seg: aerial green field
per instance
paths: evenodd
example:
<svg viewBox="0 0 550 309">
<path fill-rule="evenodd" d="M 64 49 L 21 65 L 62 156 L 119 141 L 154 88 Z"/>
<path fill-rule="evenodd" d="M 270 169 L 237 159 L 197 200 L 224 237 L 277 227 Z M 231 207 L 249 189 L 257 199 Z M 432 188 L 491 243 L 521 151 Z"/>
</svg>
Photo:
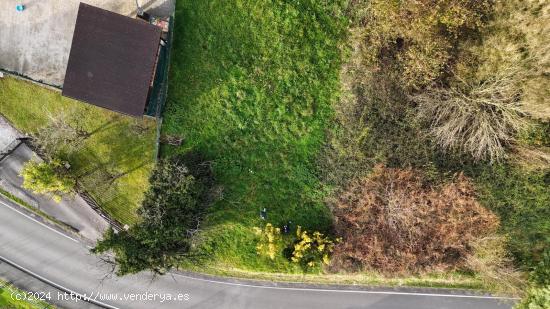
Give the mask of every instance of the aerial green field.
<svg viewBox="0 0 550 309">
<path fill-rule="evenodd" d="M 90 134 L 75 153 L 62 157 L 71 163 L 71 173 L 78 177 L 81 184 L 101 205 L 109 214 L 124 224 L 131 224 L 137 220 L 136 210 L 140 205 L 144 192 L 147 188 L 149 175 L 154 163 L 154 156 L 156 124 L 154 120 L 146 119 L 135 119 L 66 98 L 62 97 L 60 93 L 26 82 L 11 78 L 0 79 L 0 114 L 6 118 L 17 128 L 24 133 L 35 134 L 61 114 L 68 114 L 66 121 L 79 126 Z"/>
<path fill-rule="evenodd" d="M 107 234 L 96 252 L 113 251 L 126 274 L 151 269 L 161 273 L 176 266 L 199 272 L 276 281 L 469 288 L 522 296 L 532 287 L 541 289 L 549 284 L 550 246 L 550 115 L 544 89 L 549 89 L 546 27 L 550 7 L 539 1 L 444 0 L 428 1 L 384 1 L 311 0 L 299 1 L 241 0 L 209 1 L 177 0 L 168 97 L 162 123 L 160 160 L 148 186 L 153 164 L 155 121 L 132 119 L 59 97 L 58 93 L 9 78 L 0 81 L 0 113 L 25 132 L 35 133 L 52 122 L 51 116 L 69 110 L 91 135 L 77 152 L 66 157 L 83 184 L 111 214 L 124 223 L 136 223 L 130 230 Z M 282 236 L 277 228 L 291 222 L 290 234 Z M 135 214 L 148 187 L 146 201 Z M 546 290 L 532 294 L 549 296 Z"/>
<path fill-rule="evenodd" d="M 323 203 L 325 195 L 317 178 L 316 158 L 324 140 L 325 130 L 332 116 L 331 106 L 338 97 L 342 47 L 346 34 L 346 21 L 339 1 L 272 2 L 273 1 L 177 1 L 175 45 L 173 50 L 169 94 L 163 127 L 163 134 L 183 137 L 183 146 L 163 149 L 164 154 L 191 152 L 198 153 L 211 163 L 218 182 L 224 186 L 223 199 L 211 207 L 204 225 L 203 252 L 207 253 L 212 261 L 245 268 L 278 271 L 286 269 L 290 264 L 283 259 L 271 266 L 256 257 L 253 227 L 261 225 L 260 209 L 267 208 L 268 221 L 278 225 L 290 221 L 307 229 L 326 230 L 331 226 L 330 212 Z"/>
</svg>

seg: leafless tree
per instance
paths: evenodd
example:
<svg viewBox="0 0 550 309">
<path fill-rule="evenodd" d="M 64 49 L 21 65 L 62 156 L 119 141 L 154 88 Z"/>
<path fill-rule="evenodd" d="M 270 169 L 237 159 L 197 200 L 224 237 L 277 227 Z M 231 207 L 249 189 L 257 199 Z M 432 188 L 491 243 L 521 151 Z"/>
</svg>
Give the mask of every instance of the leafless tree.
<svg viewBox="0 0 550 309">
<path fill-rule="evenodd" d="M 79 123 L 78 118 L 80 118 L 78 111 L 71 109 L 67 110 L 65 109 L 55 113 L 47 111 L 48 123 L 39 129 L 36 135 L 34 142 L 43 150 L 46 155 L 52 155 L 61 151 L 73 152 L 76 151 L 82 147 L 84 141 L 92 135 Z"/>
</svg>

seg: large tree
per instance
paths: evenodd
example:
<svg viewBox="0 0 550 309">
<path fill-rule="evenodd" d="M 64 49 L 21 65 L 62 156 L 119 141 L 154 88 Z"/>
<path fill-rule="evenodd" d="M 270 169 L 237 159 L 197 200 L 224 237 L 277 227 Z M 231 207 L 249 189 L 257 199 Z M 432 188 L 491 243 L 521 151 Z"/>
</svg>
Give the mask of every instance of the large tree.
<svg viewBox="0 0 550 309">
<path fill-rule="evenodd" d="M 92 251 L 96 253 L 111 251 L 115 254 L 115 261 L 118 266 L 117 274 L 121 275 L 140 272 L 148 269 L 158 273 L 163 273 L 176 265 L 181 259 L 189 254 L 193 233 L 198 229 L 205 204 L 202 198 L 205 186 L 203 181 L 193 176 L 189 169 L 178 160 L 174 159 L 160 161 L 151 178 L 151 186 L 139 211 L 141 221 L 127 230 L 116 233 L 112 230 L 108 231 L 105 236 Z"/>
</svg>

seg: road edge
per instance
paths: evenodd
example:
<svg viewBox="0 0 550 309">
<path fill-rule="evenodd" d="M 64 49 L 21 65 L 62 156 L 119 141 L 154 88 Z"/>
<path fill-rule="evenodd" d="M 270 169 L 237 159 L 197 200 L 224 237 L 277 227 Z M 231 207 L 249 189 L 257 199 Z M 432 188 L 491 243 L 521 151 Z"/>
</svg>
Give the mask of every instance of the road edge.
<svg viewBox="0 0 550 309">
<path fill-rule="evenodd" d="M 255 288 L 290 290 L 324 291 L 354 293 L 377 294 L 419 296 L 448 297 L 461 298 L 473 298 L 492 299 L 506 301 L 516 301 L 520 299 L 515 297 L 494 296 L 487 292 L 478 290 L 473 290 L 442 288 L 389 287 L 387 286 L 378 286 L 339 284 L 321 284 L 294 282 L 281 282 L 217 276 L 195 272 L 179 270 L 167 272 L 166 275 L 174 275 L 191 280 L 194 280 L 218 284 Z M 6 259 L 0 255 L 0 260 L 28 274 L 45 283 L 52 285 L 52 287 L 77 295 L 81 295 L 55 283 L 18 265 L 14 262 Z M 29 216 L 14 208 L 9 205 L 13 204 L 20 208 L 23 207 L 13 202 L 9 204 L 4 203 L 0 200 L 0 203 L 25 216 L 66 237 L 70 238 L 74 241 L 86 244 L 84 239 L 78 235 L 77 240 L 68 235 L 66 231 L 56 226 L 52 227 L 38 220 L 36 216 Z M 105 304 L 103 305 L 91 303 L 100 306 L 110 306 L 108 308 L 117 308 Z M 21 209 L 25 212 L 26 208 Z"/>
</svg>

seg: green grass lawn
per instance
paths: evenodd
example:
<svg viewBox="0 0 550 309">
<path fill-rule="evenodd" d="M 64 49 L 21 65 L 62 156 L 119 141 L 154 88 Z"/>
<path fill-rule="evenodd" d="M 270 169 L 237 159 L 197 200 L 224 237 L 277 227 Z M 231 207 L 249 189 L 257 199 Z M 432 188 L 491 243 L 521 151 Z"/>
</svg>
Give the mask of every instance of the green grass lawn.
<svg viewBox="0 0 550 309">
<path fill-rule="evenodd" d="M 165 155 L 190 152 L 197 153 L 212 162 L 217 180 L 224 186 L 224 198 L 210 209 L 204 228 L 202 247 L 211 263 L 221 263 L 245 269 L 272 271 L 292 271 L 293 267 L 283 259 L 272 264 L 256 257 L 252 228 L 262 224 L 259 218 L 260 208 L 268 208 L 268 221 L 278 225 L 288 220 L 312 230 L 325 230 L 331 226 L 330 213 L 323 202 L 325 195 L 320 184 L 315 161 L 324 139 L 324 131 L 333 116 L 331 106 L 339 95 L 339 73 L 341 62 L 341 46 L 345 41 L 346 22 L 339 1 L 302 1 L 298 2 L 248 1 L 198 1 L 185 0 L 177 2 L 175 40 L 172 58 L 169 96 L 162 133 L 184 137 L 184 144 L 178 148 L 163 148 Z"/>
<path fill-rule="evenodd" d="M 11 78 L 0 79 L 0 113 L 21 131 L 32 134 L 51 121 L 48 115 L 55 115 L 68 110 L 73 116 L 72 121 L 77 122 L 86 130 L 92 133 L 79 150 L 66 158 L 71 164 L 72 173 L 79 176 L 80 181 L 88 192 L 95 198 L 108 213 L 123 223 L 134 223 L 137 219 L 136 211 L 148 186 L 148 178 L 154 163 L 156 121 L 148 119 L 135 119 L 63 97 L 57 92 L 26 82 Z M 107 175 L 118 175 L 114 181 L 105 180 Z"/>
</svg>

